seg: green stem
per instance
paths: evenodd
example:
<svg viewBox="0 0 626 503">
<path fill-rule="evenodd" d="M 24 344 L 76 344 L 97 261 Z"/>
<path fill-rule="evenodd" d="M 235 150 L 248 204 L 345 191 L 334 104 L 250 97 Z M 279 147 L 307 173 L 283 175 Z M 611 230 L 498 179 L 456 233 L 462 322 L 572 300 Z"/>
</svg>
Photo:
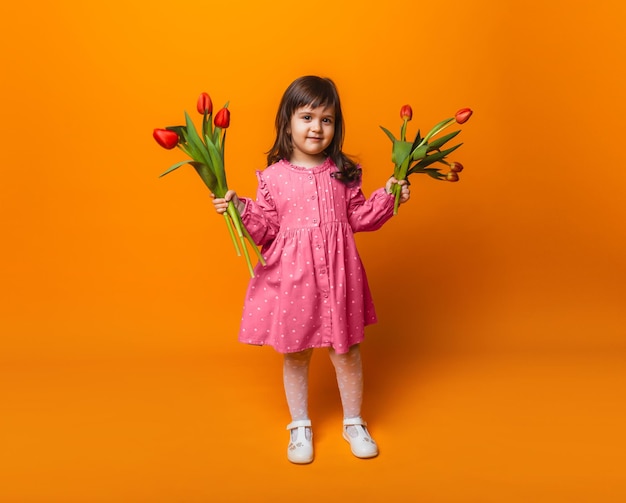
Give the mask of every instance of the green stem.
<svg viewBox="0 0 626 503">
<path fill-rule="evenodd" d="M 426 142 L 433 136 L 437 134 L 450 125 L 455 120 L 454 118 L 450 118 L 436 126 L 429 132 L 423 140 L 420 146 L 424 144 Z"/>
<path fill-rule="evenodd" d="M 401 188 L 399 184 L 394 184 L 392 188 L 392 193 L 393 193 L 395 197 L 394 202 L 394 210 L 392 214 L 397 215 L 400 202 Z"/>
<path fill-rule="evenodd" d="M 254 277 L 253 269 L 250 257 L 246 245 L 244 235 L 244 230 L 247 238 L 249 235 L 242 221 L 239 213 L 232 201 L 229 201 L 227 212 L 234 225 L 242 247 L 250 275 Z M 250 238 L 250 243 L 254 244 L 252 240 Z M 257 254 L 261 254 L 258 251 L 257 249 Z M 263 265 L 265 265 L 263 260 Z"/>
<path fill-rule="evenodd" d="M 409 155 L 401 164 L 399 168 L 395 177 L 398 181 L 406 179 L 407 173 L 411 162 L 411 158 Z"/>
<path fill-rule="evenodd" d="M 226 212 L 222 215 L 224 215 L 228 230 L 230 235 L 238 257 L 239 256 L 241 255 L 241 252 L 234 232 L 233 225 L 231 221 L 231 216 Z"/>
<path fill-rule="evenodd" d="M 245 243 L 244 238 L 243 236 L 240 236 L 241 245 L 243 249 L 250 276 L 253 278 L 254 274 L 252 265 L 248 250 Z"/>
<path fill-rule="evenodd" d="M 415 161 L 418 157 L 415 156 L 415 152 L 425 145 L 426 145 L 429 139 L 440 132 L 454 122 L 455 118 L 449 118 L 435 126 L 431 130 L 421 141 L 417 147 L 411 152 L 411 155 Z"/>
<path fill-rule="evenodd" d="M 241 218 L 233 202 L 229 200 L 228 204 L 227 211 L 233 223 L 239 237 L 242 237 L 243 235 L 241 228 Z"/>
<path fill-rule="evenodd" d="M 254 241 L 244 225 L 242 223 L 242 230 L 246 238 L 255 252 L 260 263 L 265 266 L 266 262 L 258 247 Z"/>
</svg>

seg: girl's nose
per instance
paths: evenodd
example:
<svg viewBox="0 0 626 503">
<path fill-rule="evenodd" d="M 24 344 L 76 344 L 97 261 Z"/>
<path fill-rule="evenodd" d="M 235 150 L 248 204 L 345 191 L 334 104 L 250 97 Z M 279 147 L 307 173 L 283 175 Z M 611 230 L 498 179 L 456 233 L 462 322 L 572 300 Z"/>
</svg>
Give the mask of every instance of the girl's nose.
<svg viewBox="0 0 626 503">
<path fill-rule="evenodd" d="M 321 121 L 315 120 L 312 123 L 312 130 L 316 131 L 320 131 L 322 129 L 321 125 Z"/>
</svg>

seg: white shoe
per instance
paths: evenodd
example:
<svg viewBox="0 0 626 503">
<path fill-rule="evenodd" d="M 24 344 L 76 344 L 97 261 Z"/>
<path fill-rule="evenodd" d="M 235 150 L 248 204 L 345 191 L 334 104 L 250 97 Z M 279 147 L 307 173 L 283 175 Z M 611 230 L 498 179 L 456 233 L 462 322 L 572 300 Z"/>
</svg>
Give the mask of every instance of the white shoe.
<svg viewBox="0 0 626 503">
<path fill-rule="evenodd" d="M 312 437 L 311 421 L 308 419 L 294 421 L 286 427 L 290 432 L 290 442 L 288 446 L 287 455 L 289 461 L 298 464 L 307 464 L 312 462 L 314 457 Z"/>
<path fill-rule="evenodd" d="M 359 458 L 371 458 L 378 455 L 378 449 L 377 445 L 370 435 L 367 429 L 366 424 L 360 417 L 344 419 L 343 424 L 343 436 L 349 443 L 353 454 Z"/>
</svg>

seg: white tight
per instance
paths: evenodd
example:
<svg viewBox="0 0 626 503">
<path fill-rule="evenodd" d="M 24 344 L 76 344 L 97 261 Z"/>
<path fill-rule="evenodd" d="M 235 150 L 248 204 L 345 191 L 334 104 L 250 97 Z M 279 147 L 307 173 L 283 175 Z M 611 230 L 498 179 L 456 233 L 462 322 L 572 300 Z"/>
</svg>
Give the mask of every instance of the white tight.
<svg viewBox="0 0 626 503">
<path fill-rule="evenodd" d="M 362 364 L 359 345 L 353 345 L 347 354 L 337 354 L 333 349 L 329 350 L 330 357 L 335 369 L 343 410 L 344 418 L 360 417 L 363 392 L 363 379 Z M 309 349 L 298 353 L 289 353 L 284 355 L 283 372 L 284 387 L 288 406 L 293 421 L 309 418 L 308 413 L 308 380 L 309 366 L 313 350 Z"/>
</svg>

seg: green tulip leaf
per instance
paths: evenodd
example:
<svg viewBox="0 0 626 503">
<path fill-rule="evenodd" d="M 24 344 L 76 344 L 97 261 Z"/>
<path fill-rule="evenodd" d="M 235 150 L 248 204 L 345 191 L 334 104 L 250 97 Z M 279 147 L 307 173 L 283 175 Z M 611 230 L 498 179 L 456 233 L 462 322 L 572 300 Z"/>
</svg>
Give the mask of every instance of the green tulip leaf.
<svg viewBox="0 0 626 503">
<path fill-rule="evenodd" d="M 178 147 L 190 157 L 193 159 L 202 159 L 202 154 L 198 150 L 196 145 L 192 144 L 189 140 L 186 128 L 182 130 L 182 132 L 184 138 L 184 142 L 179 143 Z"/>
<path fill-rule="evenodd" d="M 424 168 L 429 165 L 435 162 L 441 161 L 443 159 L 449 154 L 461 146 L 463 144 L 459 144 L 451 148 L 429 155 L 425 158 L 418 162 L 416 166 L 420 168 Z"/>
<path fill-rule="evenodd" d="M 218 184 L 224 191 L 227 189 L 226 176 L 223 162 L 223 158 L 217 148 L 213 143 L 208 143 L 207 148 L 211 161 L 211 165 Z"/>
<path fill-rule="evenodd" d="M 208 150 L 208 145 L 213 142 L 212 138 L 213 137 L 208 134 L 204 136 L 205 141 L 205 145 L 207 145 L 207 152 Z"/>
<path fill-rule="evenodd" d="M 211 141 L 214 145 L 218 143 L 222 129 L 221 127 L 217 127 L 217 125 L 214 129 L 213 134 Z"/>
<path fill-rule="evenodd" d="M 445 179 L 445 175 L 441 173 L 436 169 L 432 168 L 428 168 L 424 170 L 424 174 L 425 173 L 435 179 L 440 180 Z"/>
<path fill-rule="evenodd" d="M 418 130 L 414 141 L 413 143 L 412 150 L 415 150 L 420 144 L 422 140 L 420 132 L 420 130 Z"/>
<path fill-rule="evenodd" d="M 207 126 L 210 126 L 210 122 L 209 124 L 208 119 L 209 113 L 208 115 L 208 110 L 205 109 L 203 113 L 202 124 L 202 137 L 205 137 L 206 135 L 207 130 Z"/>
<path fill-rule="evenodd" d="M 437 168 L 419 168 L 415 166 L 408 171 L 407 175 L 420 174 L 426 174 L 432 177 L 437 179 L 441 179 L 446 176 L 440 172 Z"/>
<path fill-rule="evenodd" d="M 435 125 L 427 135 L 425 138 L 426 141 L 430 140 L 429 139 L 437 134 L 454 121 L 454 118 L 448 118 Z"/>
<path fill-rule="evenodd" d="M 219 170 L 224 171 L 223 164 L 223 160 L 217 147 L 217 146 L 212 143 L 208 143 L 207 150 L 211 160 L 211 164 L 214 169 L 214 173 L 215 171 L 216 175 Z"/>
<path fill-rule="evenodd" d="M 206 164 L 194 161 L 190 162 L 190 163 L 194 168 L 211 192 L 215 194 L 218 197 L 224 197 L 225 192 L 220 191 L 219 184 L 218 184 L 215 176 L 211 170 Z"/>
<path fill-rule="evenodd" d="M 207 154 L 205 146 L 203 141 L 199 136 L 193 123 L 187 112 L 185 112 L 185 118 L 186 118 L 188 142 L 194 155 L 193 156 L 195 161 L 201 162 L 205 164 L 210 164 L 210 160 Z"/>
<path fill-rule="evenodd" d="M 173 165 L 164 172 L 163 173 L 159 175 L 159 178 L 164 176 L 171 172 L 188 163 L 192 164 L 190 163 L 194 162 L 190 160 L 186 160 L 180 162 Z"/>
<path fill-rule="evenodd" d="M 194 160 L 201 162 L 204 160 L 202 153 L 198 150 L 196 146 L 191 143 L 192 142 L 187 141 L 187 142 L 183 147 L 179 145 L 181 149 L 182 150 Z"/>
<path fill-rule="evenodd" d="M 429 146 L 427 143 L 411 151 L 411 161 L 415 161 L 419 159 L 423 159 L 426 155 L 428 151 Z"/>
<path fill-rule="evenodd" d="M 441 137 L 434 141 L 430 143 L 429 144 L 429 151 L 434 150 L 438 150 L 446 143 L 460 133 L 460 130 L 453 132 Z"/>
<path fill-rule="evenodd" d="M 387 129 L 385 127 L 381 126 L 379 127 L 382 129 L 392 142 L 393 143 L 395 143 L 397 141 L 393 134 Z"/>
<path fill-rule="evenodd" d="M 409 156 L 411 152 L 412 143 L 404 141 L 395 141 L 393 146 L 392 153 L 392 162 L 397 166 L 403 163 Z"/>
</svg>

